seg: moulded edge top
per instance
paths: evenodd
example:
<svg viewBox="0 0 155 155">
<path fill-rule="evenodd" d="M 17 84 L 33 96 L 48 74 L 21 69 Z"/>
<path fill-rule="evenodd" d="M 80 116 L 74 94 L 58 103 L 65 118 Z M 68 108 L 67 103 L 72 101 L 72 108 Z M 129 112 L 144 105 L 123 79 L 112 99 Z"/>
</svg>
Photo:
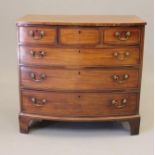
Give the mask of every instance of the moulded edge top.
<svg viewBox="0 0 155 155">
<path fill-rule="evenodd" d="M 27 15 L 18 19 L 16 25 L 18 26 L 37 25 L 59 25 L 71 25 L 76 26 L 74 25 L 85 26 L 133 26 L 144 25 L 147 23 L 140 18 L 136 16 L 130 15 L 123 15 L 119 16 L 115 15 Z"/>
</svg>

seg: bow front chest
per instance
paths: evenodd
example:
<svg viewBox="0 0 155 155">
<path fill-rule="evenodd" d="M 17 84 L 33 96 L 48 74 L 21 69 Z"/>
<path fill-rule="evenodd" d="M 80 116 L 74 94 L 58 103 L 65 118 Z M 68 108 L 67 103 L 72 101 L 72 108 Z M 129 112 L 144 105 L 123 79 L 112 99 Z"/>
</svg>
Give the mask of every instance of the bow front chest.
<svg viewBox="0 0 155 155">
<path fill-rule="evenodd" d="M 28 133 L 30 122 L 39 120 L 68 121 L 80 121 L 84 122 L 103 121 L 128 121 L 131 129 L 131 134 L 138 134 L 139 132 L 140 119 L 139 112 L 139 105 L 141 81 L 144 37 L 144 27 L 146 23 L 136 16 L 45 16 L 29 15 L 22 18 L 17 22 L 18 40 L 19 77 L 20 93 L 20 112 L 19 116 L 20 130 L 23 133 Z"/>
</svg>

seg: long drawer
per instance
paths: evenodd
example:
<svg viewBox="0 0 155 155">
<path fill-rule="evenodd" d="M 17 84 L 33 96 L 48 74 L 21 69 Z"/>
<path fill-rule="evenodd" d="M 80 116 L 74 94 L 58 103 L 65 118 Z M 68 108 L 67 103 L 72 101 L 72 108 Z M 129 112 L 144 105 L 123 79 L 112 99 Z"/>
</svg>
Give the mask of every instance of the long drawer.
<svg viewBox="0 0 155 155">
<path fill-rule="evenodd" d="M 45 89 L 58 90 L 98 90 L 117 89 L 138 88 L 139 86 L 139 70 L 135 69 L 104 69 L 106 70 L 100 69 L 69 69 L 49 68 L 27 67 L 22 66 L 20 69 L 21 79 L 21 87 L 25 88 L 38 89 L 47 90 Z"/>
<path fill-rule="evenodd" d="M 20 64 L 41 65 L 62 66 L 106 66 L 127 65 L 134 65 L 139 64 L 140 60 L 140 57 L 139 48 L 128 47 L 124 48 L 114 48 L 96 49 L 90 48 L 92 49 L 70 48 L 54 48 L 36 47 L 20 46 L 19 49 L 19 58 Z"/>
<path fill-rule="evenodd" d="M 33 114 L 53 116 L 92 116 L 113 116 L 120 115 L 118 116 L 125 115 L 136 114 L 138 111 L 138 94 L 136 93 L 64 93 L 52 92 L 30 91 L 22 91 L 21 96 L 22 105 L 21 103 L 22 112 L 30 113 Z"/>
</svg>

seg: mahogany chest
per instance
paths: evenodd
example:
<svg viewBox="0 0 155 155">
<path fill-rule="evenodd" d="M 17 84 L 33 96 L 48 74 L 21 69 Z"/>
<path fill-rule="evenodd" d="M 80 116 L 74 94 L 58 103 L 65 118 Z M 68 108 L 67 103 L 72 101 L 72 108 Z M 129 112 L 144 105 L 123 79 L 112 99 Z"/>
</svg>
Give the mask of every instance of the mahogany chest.
<svg viewBox="0 0 155 155">
<path fill-rule="evenodd" d="M 18 39 L 19 80 L 20 92 L 20 112 L 19 117 L 20 131 L 23 133 L 28 133 L 31 120 L 32 121 L 44 120 L 61 121 L 80 121 L 84 122 L 105 121 L 128 121 L 131 129 L 131 134 L 138 134 L 140 122 L 139 107 L 142 69 L 144 33 L 145 22 L 136 16 L 47 16 L 29 15 L 19 19 L 17 23 Z"/>
</svg>

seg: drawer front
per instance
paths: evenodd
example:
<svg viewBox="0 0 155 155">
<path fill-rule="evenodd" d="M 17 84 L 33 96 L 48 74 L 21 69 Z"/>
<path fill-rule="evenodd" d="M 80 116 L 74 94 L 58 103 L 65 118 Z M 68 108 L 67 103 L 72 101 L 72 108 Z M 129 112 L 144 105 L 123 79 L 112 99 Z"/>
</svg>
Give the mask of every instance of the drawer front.
<svg viewBox="0 0 155 155">
<path fill-rule="evenodd" d="M 115 44 L 139 44 L 140 42 L 140 29 L 138 28 L 128 28 L 121 27 L 117 28 L 108 28 L 104 30 L 104 35 L 103 37 L 104 43 Z"/>
<path fill-rule="evenodd" d="M 139 48 L 125 48 L 105 49 L 71 49 L 63 48 L 65 49 L 57 48 L 45 48 L 29 47 L 25 47 L 21 46 L 20 49 L 19 53 L 20 63 L 23 64 L 43 65 L 62 66 L 106 66 L 127 65 L 134 65 L 139 64 Z"/>
<path fill-rule="evenodd" d="M 138 70 L 134 69 L 112 69 L 108 70 L 98 69 L 75 69 L 77 70 L 68 69 L 36 68 L 25 67 L 21 67 L 21 86 L 25 88 L 43 89 L 62 90 L 98 90 L 117 89 L 138 88 L 138 78 L 139 80 Z"/>
<path fill-rule="evenodd" d="M 38 27 L 19 27 L 19 42 L 24 43 L 34 43 L 49 44 L 55 44 L 56 40 L 56 29 L 51 27 L 52 28 Z"/>
<path fill-rule="evenodd" d="M 60 28 L 60 43 L 62 44 L 71 45 L 75 45 L 80 44 L 78 45 L 86 44 L 90 45 L 93 44 L 91 45 L 98 44 L 99 42 L 99 31 L 97 29 L 93 28 Z"/>
<path fill-rule="evenodd" d="M 128 115 L 135 114 L 139 111 L 137 110 L 138 106 L 138 103 L 137 105 L 138 98 L 138 94 L 134 93 L 81 93 L 60 93 L 52 92 L 22 91 L 21 97 L 22 101 L 22 105 L 21 106 L 22 112 L 24 112 L 33 114 L 37 114 L 53 116 L 105 116 Z"/>
</svg>

